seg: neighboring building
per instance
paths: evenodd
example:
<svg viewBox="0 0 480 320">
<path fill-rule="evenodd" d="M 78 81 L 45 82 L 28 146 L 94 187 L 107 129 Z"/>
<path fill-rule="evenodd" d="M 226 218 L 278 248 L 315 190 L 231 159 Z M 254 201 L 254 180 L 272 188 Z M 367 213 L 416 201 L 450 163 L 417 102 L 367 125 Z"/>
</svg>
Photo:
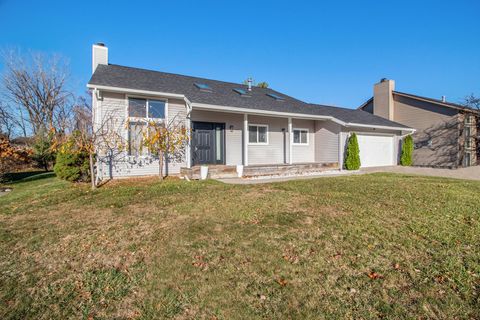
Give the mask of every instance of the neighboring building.
<svg viewBox="0 0 480 320">
<path fill-rule="evenodd" d="M 362 166 L 385 166 L 398 164 L 399 142 L 404 135 L 413 132 L 411 128 L 362 111 L 306 103 L 271 89 L 128 67 L 108 64 L 108 49 L 101 44 L 93 46 L 93 74 L 87 86 L 92 91 L 94 122 L 97 129 L 106 118 L 113 119 L 108 126 L 127 142 L 128 147 L 114 155 L 99 155 L 101 177 L 116 177 L 158 174 L 159 159 L 140 151 L 142 137 L 138 128 L 148 120 L 167 121 L 174 118 L 182 122 L 191 134 L 190 143 L 182 160 L 168 161 L 164 170 L 170 174 L 178 174 L 182 168 L 190 168 L 200 165 L 220 165 L 233 166 L 242 165 L 247 168 L 273 166 L 286 168 L 296 167 L 297 172 L 317 167 L 342 168 L 345 145 L 351 132 L 357 132 L 360 146 Z"/>
<path fill-rule="evenodd" d="M 414 165 L 419 166 L 444 167 L 453 168 L 476 165 L 478 151 L 477 140 L 477 127 L 479 112 L 458 104 L 447 102 L 444 97 L 440 100 L 428 98 L 406 93 L 395 91 L 395 84 L 393 80 L 382 79 L 379 83 L 374 85 L 374 96 L 358 108 L 362 110 L 389 120 L 397 122 L 417 130 L 413 135 L 415 146 L 413 157 Z"/>
</svg>

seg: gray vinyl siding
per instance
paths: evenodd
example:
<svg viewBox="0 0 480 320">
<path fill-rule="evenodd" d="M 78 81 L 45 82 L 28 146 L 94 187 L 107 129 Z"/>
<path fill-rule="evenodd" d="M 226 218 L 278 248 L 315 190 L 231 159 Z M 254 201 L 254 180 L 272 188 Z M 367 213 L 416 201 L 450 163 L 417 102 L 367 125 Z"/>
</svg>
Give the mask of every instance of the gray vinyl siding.
<svg viewBox="0 0 480 320">
<path fill-rule="evenodd" d="M 226 165 L 238 165 L 243 163 L 242 155 L 243 141 L 243 115 L 239 114 L 197 110 L 193 110 L 191 116 L 192 121 L 223 123 L 225 124 L 225 141 Z M 229 126 L 233 126 L 232 130 Z"/>
<path fill-rule="evenodd" d="M 135 158 L 129 157 L 126 150 L 116 150 L 113 159 L 103 156 L 99 156 L 100 164 L 100 175 L 104 178 L 111 178 L 135 176 L 159 175 L 159 160 L 151 157 L 139 157 Z M 109 122 L 108 130 L 115 131 L 118 135 L 122 137 L 122 143 L 127 146 L 128 145 L 127 114 L 127 98 L 125 94 L 114 93 L 110 92 L 102 92 L 103 99 L 97 102 L 97 111 L 100 111 L 101 117 L 100 122 Z M 168 119 L 175 119 L 175 121 L 186 123 L 186 108 L 183 100 L 169 99 L 167 105 L 167 113 Z M 165 163 L 164 172 L 171 175 L 179 173 L 181 167 L 185 166 L 185 160 L 183 159 L 177 162 Z"/>
<path fill-rule="evenodd" d="M 304 163 L 315 162 L 315 120 L 292 119 L 293 129 L 297 128 L 304 129 L 308 129 L 308 141 L 309 141 L 308 145 L 299 145 L 293 144 L 292 149 L 293 157 L 292 159 L 293 163 Z"/>
<path fill-rule="evenodd" d="M 282 164 L 288 161 L 288 132 L 287 134 L 288 126 L 288 120 L 285 118 L 280 118 L 259 116 L 249 115 L 248 120 L 249 124 L 259 124 L 268 125 L 268 145 L 262 144 L 258 145 L 248 144 L 248 151 L 249 165 L 270 164 Z M 281 131 L 285 128 L 285 132 Z"/>
<path fill-rule="evenodd" d="M 322 163 L 322 162 L 329 163 L 334 162 L 338 162 L 339 152 L 339 135 L 341 131 L 341 126 L 338 124 L 331 121 L 315 121 L 315 154 L 314 161 Z"/>
<path fill-rule="evenodd" d="M 460 124 L 458 111 L 452 108 L 443 107 L 439 105 L 402 96 L 394 95 L 394 121 L 411 127 L 417 130 L 413 135 L 414 141 L 416 145 L 413 155 L 413 159 L 414 165 L 421 166 L 450 167 L 455 167 L 460 164 L 459 132 L 460 128 Z"/>
</svg>

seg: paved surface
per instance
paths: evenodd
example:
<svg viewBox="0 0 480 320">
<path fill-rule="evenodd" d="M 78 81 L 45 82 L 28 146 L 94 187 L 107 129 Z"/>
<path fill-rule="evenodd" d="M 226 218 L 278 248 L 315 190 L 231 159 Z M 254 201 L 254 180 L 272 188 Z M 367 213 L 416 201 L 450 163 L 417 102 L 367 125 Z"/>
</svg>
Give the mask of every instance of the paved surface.
<svg viewBox="0 0 480 320">
<path fill-rule="evenodd" d="M 377 172 L 386 172 L 417 175 L 442 177 L 472 180 L 480 180 L 480 166 L 466 167 L 468 168 L 450 169 L 427 168 L 419 167 L 410 167 L 395 166 L 391 167 L 385 167 L 365 168 L 358 171 L 350 172 L 352 171 L 330 172 L 322 173 L 314 175 L 296 176 L 284 176 L 264 178 L 248 179 L 235 178 L 223 179 L 217 179 L 222 182 L 232 184 L 255 184 L 279 182 L 285 181 L 311 179 L 315 178 L 352 175 L 365 174 Z"/>
<path fill-rule="evenodd" d="M 405 174 L 409 174 L 441 177 L 462 179 L 475 180 L 480 180 L 480 166 L 475 166 L 463 168 L 455 169 L 424 168 L 422 167 L 409 167 L 396 166 L 392 167 L 370 168 L 360 170 L 365 173 L 378 172 L 388 172 Z"/>
</svg>

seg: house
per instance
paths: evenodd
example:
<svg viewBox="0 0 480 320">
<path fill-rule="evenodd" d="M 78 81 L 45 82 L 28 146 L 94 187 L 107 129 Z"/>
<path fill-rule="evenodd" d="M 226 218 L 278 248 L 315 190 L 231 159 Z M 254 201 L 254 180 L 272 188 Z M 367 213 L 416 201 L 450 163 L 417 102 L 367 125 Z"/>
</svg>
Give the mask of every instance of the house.
<svg viewBox="0 0 480 320">
<path fill-rule="evenodd" d="M 375 84 L 373 97 L 360 106 L 359 109 L 384 118 L 417 129 L 413 136 L 415 145 L 413 156 L 414 165 L 421 166 L 456 168 L 463 166 L 477 165 L 477 155 L 479 150 L 477 146 L 477 125 L 479 118 L 479 111 L 470 109 L 464 106 L 446 101 L 445 97 L 439 100 L 397 91 L 395 91 L 395 80 L 382 79 L 379 83 Z"/>
<path fill-rule="evenodd" d="M 200 165 L 208 165 L 213 169 L 217 167 L 242 168 L 252 175 L 265 173 L 318 171 L 327 168 L 342 169 L 344 150 L 350 133 L 354 132 L 358 134 L 362 167 L 397 165 L 399 156 L 399 141 L 414 130 L 409 127 L 360 110 L 348 109 L 307 103 L 271 89 L 214 80 L 109 64 L 107 47 L 102 44 L 93 45 L 92 76 L 87 86 L 93 93 L 92 107 L 95 126 L 99 127 L 108 114 L 110 121 L 109 130 L 115 130 L 128 146 L 114 155 L 110 153 L 99 155 L 99 177 L 109 178 L 158 174 L 159 164 L 158 158 L 141 151 L 142 137 L 137 127 L 151 119 L 159 120 L 178 119 L 185 125 L 190 136 L 183 158 L 166 161 L 165 170 L 170 174 L 189 174 Z"/>
</svg>

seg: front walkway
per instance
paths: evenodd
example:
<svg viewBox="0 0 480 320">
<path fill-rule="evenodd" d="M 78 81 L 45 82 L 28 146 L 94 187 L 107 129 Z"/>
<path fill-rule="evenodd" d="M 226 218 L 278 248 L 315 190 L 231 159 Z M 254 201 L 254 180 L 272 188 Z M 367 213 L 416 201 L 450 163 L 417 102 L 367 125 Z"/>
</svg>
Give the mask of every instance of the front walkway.
<svg viewBox="0 0 480 320">
<path fill-rule="evenodd" d="M 296 180 L 310 179 L 322 177 L 345 176 L 346 175 L 365 174 L 379 172 L 384 172 L 414 175 L 432 176 L 439 177 L 473 180 L 480 180 L 480 166 L 466 167 L 468 168 L 450 169 L 429 168 L 419 167 L 411 167 L 393 166 L 391 167 L 385 167 L 365 168 L 358 171 L 327 171 L 322 173 L 316 174 L 297 176 L 260 177 L 256 178 L 249 178 L 245 179 L 239 178 L 217 179 L 222 182 L 232 184 L 255 184 L 279 182 L 285 181 Z"/>
</svg>

